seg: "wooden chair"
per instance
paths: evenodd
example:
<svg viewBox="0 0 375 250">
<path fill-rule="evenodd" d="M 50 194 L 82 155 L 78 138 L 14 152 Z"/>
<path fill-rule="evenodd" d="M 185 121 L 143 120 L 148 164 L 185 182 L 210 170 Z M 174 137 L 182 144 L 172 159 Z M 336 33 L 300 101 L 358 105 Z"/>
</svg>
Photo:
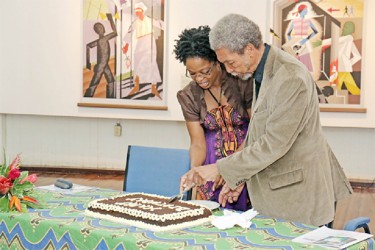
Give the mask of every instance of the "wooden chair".
<svg viewBox="0 0 375 250">
<path fill-rule="evenodd" d="M 128 149 L 123 190 L 129 192 L 141 192 L 169 196 L 175 195 L 179 193 L 180 177 L 190 169 L 190 162 L 189 151 L 186 149 L 177 149 L 129 145 Z M 188 200 L 191 196 L 191 192 L 184 195 L 183 199 Z"/>
</svg>

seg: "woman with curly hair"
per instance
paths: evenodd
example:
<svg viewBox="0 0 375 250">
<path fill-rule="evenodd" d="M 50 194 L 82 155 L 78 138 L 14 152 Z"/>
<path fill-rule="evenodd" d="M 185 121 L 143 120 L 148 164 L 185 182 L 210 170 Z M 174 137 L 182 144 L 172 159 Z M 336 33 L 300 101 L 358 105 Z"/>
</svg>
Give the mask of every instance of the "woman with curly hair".
<svg viewBox="0 0 375 250">
<path fill-rule="evenodd" d="M 209 37 L 210 28 L 207 26 L 200 26 L 197 28 L 185 29 L 179 36 L 174 47 L 174 52 L 177 59 L 186 66 L 186 76 L 192 79 L 190 83 L 176 94 L 182 110 L 190 137 L 190 149 L 191 167 L 204 165 L 214 163 L 218 160 L 232 154 L 240 148 L 245 138 L 248 126 L 253 93 L 252 79 L 244 81 L 226 72 L 224 67 L 217 59 L 215 52 L 210 48 Z M 217 201 L 223 182 L 222 179 L 215 188 L 212 182 L 208 182 L 204 185 L 197 187 L 197 193 L 198 199 Z M 245 211 L 250 208 L 250 203 L 248 197 L 247 189 L 244 187 L 237 201 L 231 204 L 227 203 L 226 208 Z"/>
</svg>

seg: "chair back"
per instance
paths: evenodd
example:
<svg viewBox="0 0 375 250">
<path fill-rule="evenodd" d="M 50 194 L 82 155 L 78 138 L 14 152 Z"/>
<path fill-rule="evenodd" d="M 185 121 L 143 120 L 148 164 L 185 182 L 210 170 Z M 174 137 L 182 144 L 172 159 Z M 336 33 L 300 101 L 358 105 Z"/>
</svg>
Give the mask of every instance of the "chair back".
<svg viewBox="0 0 375 250">
<path fill-rule="evenodd" d="M 355 231 L 358 229 L 363 228 L 364 232 L 370 234 L 370 230 L 369 226 L 370 222 L 370 218 L 368 217 L 358 217 L 353 219 L 352 219 L 345 224 L 344 226 L 344 230 L 351 231 Z"/>
<path fill-rule="evenodd" d="M 129 192 L 141 192 L 169 196 L 175 195 L 179 193 L 180 177 L 190 169 L 190 162 L 189 151 L 186 149 L 177 149 L 129 145 L 128 149 L 126 166 L 123 190 Z M 184 199 L 190 199 L 191 194 L 185 194 Z"/>
</svg>

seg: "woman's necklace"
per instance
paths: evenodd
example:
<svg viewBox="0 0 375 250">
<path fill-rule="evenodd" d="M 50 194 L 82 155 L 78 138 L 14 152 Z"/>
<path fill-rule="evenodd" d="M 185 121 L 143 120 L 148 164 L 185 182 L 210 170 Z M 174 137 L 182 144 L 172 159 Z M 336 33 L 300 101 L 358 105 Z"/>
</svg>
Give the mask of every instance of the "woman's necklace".
<svg viewBox="0 0 375 250">
<path fill-rule="evenodd" d="M 210 94 L 216 102 L 220 108 L 221 104 L 222 90 L 221 85 L 220 88 L 220 96 L 218 101 L 217 99 L 211 91 L 210 89 L 207 89 Z"/>
</svg>

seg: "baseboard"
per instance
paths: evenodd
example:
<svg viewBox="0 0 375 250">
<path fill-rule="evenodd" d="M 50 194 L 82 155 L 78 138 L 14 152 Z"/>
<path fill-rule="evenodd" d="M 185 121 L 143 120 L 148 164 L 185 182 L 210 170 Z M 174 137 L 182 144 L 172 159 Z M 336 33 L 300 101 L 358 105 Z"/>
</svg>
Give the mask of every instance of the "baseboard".
<svg viewBox="0 0 375 250">
<path fill-rule="evenodd" d="M 355 191 L 364 190 L 368 191 L 369 192 L 375 192 L 375 182 L 360 182 L 356 181 L 352 182 L 352 181 L 350 182 L 352 187 Z"/>
<path fill-rule="evenodd" d="M 120 175 L 124 176 L 125 172 L 124 170 L 108 169 L 100 169 L 80 168 L 59 167 L 45 167 L 25 166 L 21 166 L 21 170 L 24 171 L 34 172 L 43 173 L 54 173 L 75 174 L 88 174 L 109 175 Z"/>
<path fill-rule="evenodd" d="M 373 179 L 365 179 L 349 178 L 349 180 L 353 188 L 370 188 L 375 189 L 375 178 Z"/>
<path fill-rule="evenodd" d="M 41 173 L 48 173 L 81 174 L 87 174 L 110 175 L 119 175 L 124 176 L 126 170 L 106 169 L 100 169 L 80 168 L 58 167 L 46 167 L 26 166 L 21 166 L 21 171 L 27 171 Z M 375 180 L 349 179 L 350 183 L 353 189 L 359 190 L 358 189 L 371 191 L 375 193 Z"/>
</svg>

